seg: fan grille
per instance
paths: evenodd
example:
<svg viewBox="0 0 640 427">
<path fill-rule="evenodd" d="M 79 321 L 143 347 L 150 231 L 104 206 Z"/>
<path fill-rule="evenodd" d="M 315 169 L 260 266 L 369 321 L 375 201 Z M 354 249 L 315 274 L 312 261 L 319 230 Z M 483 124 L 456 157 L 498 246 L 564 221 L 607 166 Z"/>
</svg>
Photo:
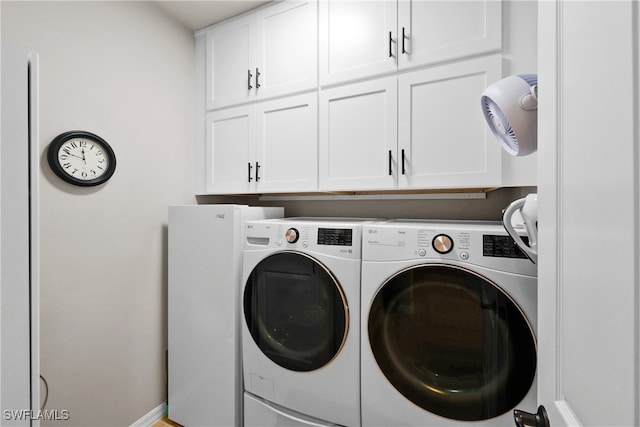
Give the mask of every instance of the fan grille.
<svg viewBox="0 0 640 427">
<path fill-rule="evenodd" d="M 482 105 L 490 127 L 492 132 L 510 154 L 515 155 L 519 152 L 519 143 L 514 130 L 509 121 L 498 106 L 488 96 L 482 96 Z"/>
</svg>

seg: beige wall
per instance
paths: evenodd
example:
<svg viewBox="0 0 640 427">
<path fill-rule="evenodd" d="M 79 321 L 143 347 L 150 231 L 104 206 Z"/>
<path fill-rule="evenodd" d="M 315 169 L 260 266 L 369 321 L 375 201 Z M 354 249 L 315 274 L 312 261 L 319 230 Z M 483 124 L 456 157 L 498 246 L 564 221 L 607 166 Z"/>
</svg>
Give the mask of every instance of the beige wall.
<svg viewBox="0 0 640 427">
<path fill-rule="evenodd" d="M 166 297 L 166 238 L 167 204 L 195 202 L 191 186 L 193 122 L 194 54 L 193 33 L 170 19 L 151 2 L 1 2 L 2 41 L 21 45 L 40 53 L 41 245 L 41 370 L 50 385 L 48 409 L 70 410 L 70 420 L 60 424 L 79 426 L 127 426 L 165 401 Z M 50 170 L 44 157 L 48 143 L 58 134 L 71 129 L 89 130 L 108 140 L 117 155 L 117 171 L 106 185 L 85 189 L 63 183 Z"/>
</svg>

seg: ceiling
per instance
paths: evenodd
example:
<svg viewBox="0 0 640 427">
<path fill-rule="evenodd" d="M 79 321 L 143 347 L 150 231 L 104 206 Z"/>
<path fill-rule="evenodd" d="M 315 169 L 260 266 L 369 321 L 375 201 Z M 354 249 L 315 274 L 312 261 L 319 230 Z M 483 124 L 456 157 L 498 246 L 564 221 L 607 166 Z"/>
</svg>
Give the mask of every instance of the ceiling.
<svg viewBox="0 0 640 427">
<path fill-rule="evenodd" d="M 157 5 L 180 22 L 192 30 L 197 30 L 260 6 L 270 1 L 264 0 L 199 0 L 194 1 L 190 0 L 156 0 Z"/>
</svg>

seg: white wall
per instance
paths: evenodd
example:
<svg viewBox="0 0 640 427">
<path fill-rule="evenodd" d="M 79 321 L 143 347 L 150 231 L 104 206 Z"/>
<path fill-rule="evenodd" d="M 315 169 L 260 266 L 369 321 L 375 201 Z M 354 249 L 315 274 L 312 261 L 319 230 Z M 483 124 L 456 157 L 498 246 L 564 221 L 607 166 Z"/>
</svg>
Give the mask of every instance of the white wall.
<svg viewBox="0 0 640 427">
<path fill-rule="evenodd" d="M 41 216 L 41 369 L 51 388 L 47 408 L 70 411 L 70 420 L 59 424 L 81 426 L 129 425 L 165 400 L 166 300 L 166 239 L 167 205 L 175 203 L 193 203 L 191 174 L 193 129 L 194 45 L 192 32 L 180 26 L 150 2 L 1 2 L 2 41 L 21 45 L 38 52 L 40 56 Z M 62 182 L 51 172 L 44 157 L 48 143 L 58 134 L 71 129 L 89 130 L 105 138 L 115 150 L 118 164 L 115 174 L 107 184 L 91 188 L 77 188 Z"/>
</svg>

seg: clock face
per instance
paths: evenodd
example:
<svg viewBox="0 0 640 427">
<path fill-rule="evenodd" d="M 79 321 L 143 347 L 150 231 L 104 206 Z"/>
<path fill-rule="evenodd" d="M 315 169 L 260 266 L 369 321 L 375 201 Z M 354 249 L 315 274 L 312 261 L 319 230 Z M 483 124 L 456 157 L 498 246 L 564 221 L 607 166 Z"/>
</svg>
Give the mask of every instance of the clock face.
<svg viewBox="0 0 640 427">
<path fill-rule="evenodd" d="M 85 138 L 78 137 L 70 139 L 63 143 L 58 150 L 58 162 L 62 167 L 65 173 L 77 179 L 84 181 L 94 180 L 105 174 L 108 169 L 109 163 L 109 159 L 105 154 L 104 147 L 96 142 Z"/>
<path fill-rule="evenodd" d="M 115 170 L 115 155 L 108 143 L 96 135 L 82 131 L 74 131 L 61 134 L 53 140 L 48 150 L 48 160 L 52 169 L 57 176 L 70 183 L 82 186 L 92 186 L 100 184 L 109 179 Z"/>
</svg>

